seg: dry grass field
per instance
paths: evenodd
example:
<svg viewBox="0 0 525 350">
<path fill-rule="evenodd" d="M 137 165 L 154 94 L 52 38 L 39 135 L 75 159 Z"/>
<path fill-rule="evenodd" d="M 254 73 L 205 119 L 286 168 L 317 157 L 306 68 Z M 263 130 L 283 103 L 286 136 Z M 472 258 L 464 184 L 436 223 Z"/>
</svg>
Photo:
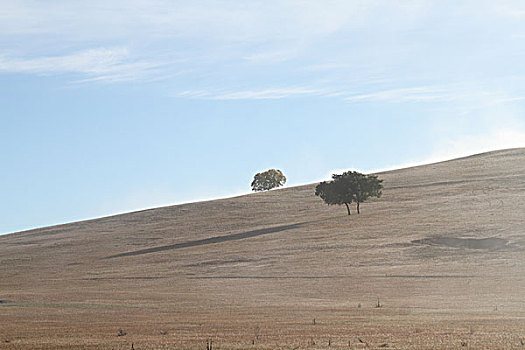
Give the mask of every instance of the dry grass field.
<svg viewBox="0 0 525 350">
<path fill-rule="evenodd" d="M 525 276 L 525 148 L 493 152 L 435 164 L 380 173 L 385 188 L 383 197 L 363 204 L 361 215 L 347 216 L 345 207 L 327 207 L 314 193 L 315 184 L 226 199 L 173 206 L 0 236 L 0 349 L 131 349 L 184 349 L 205 349 L 208 338 L 217 349 L 525 349 Z"/>
</svg>

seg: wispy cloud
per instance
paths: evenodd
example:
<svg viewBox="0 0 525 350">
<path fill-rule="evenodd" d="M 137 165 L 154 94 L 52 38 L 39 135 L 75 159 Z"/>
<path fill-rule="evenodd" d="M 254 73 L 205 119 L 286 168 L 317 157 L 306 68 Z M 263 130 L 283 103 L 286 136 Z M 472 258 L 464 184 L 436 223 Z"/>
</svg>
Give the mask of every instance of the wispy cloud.
<svg viewBox="0 0 525 350">
<path fill-rule="evenodd" d="M 76 52 L 68 55 L 26 58 L 12 57 L 4 55 L 0 57 L 0 72 L 9 73 L 30 73 L 42 75 L 63 74 L 72 73 L 81 76 L 76 81 L 100 81 L 117 82 L 135 80 L 142 80 L 151 78 L 156 69 L 160 68 L 160 63 L 133 60 L 126 48 L 98 48 Z"/>
<path fill-rule="evenodd" d="M 517 19 L 521 19 L 525 17 L 525 6 L 522 1 L 508 0 L 501 0 L 492 3 L 492 12 L 504 17 Z"/>
<path fill-rule="evenodd" d="M 525 101 L 525 95 L 508 95 L 499 91 L 476 89 L 466 85 L 451 85 L 421 86 L 374 91 L 358 94 L 348 88 L 342 88 L 319 86 L 272 87 L 261 89 L 252 89 L 233 91 L 198 89 L 182 91 L 174 96 L 180 98 L 210 100 L 268 100 L 313 96 L 318 97 L 342 99 L 350 103 L 386 103 L 390 104 L 403 103 L 426 103 L 430 104 L 447 103 L 449 113 L 454 113 L 459 116 L 465 116 L 477 111 L 492 109 L 500 105 L 511 105 Z"/>
<path fill-rule="evenodd" d="M 189 2 L 158 0 L 128 0 L 76 2 L 59 0 L 43 3 L 26 0 L 0 2 L 0 45 L 10 50 L 21 50 L 17 42 L 24 41 L 23 51 L 15 57 L 3 57 L 3 66 L 9 65 L 11 71 L 41 74 L 45 71 L 57 73 L 67 70 L 96 76 L 94 80 L 101 80 L 104 75 L 99 73 L 105 66 L 78 56 L 108 56 L 102 49 L 88 50 L 95 43 L 103 47 L 112 46 L 135 47 L 134 53 L 140 52 L 146 62 L 133 60 L 118 53 L 111 59 L 122 58 L 120 74 L 108 74 L 106 80 L 133 80 L 134 72 L 151 69 L 151 62 L 164 52 L 182 52 L 188 60 L 195 63 L 191 67 L 196 75 L 207 76 L 207 67 L 213 66 L 214 72 L 228 73 L 228 67 L 233 63 L 245 62 L 244 70 L 249 71 L 264 64 L 268 68 L 295 59 L 303 59 L 307 53 L 331 36 L 337 36 L 362 27 L 375 26 L 367 20 L 377 18 L 376 10 L 389 11 L 389 18 L 396 18 L 396 23 L 407 23 L 425 13 L 423 4 L 429 0 L 401 0 L 394 5 L 386 0 L 327 0 L 322 2 L 307 0 L 277 0 L 242 2 L 231 0 L 197 0 Z M 40 57 L 50 48 L 73 46 L 87 50 L 62 57 Z M 55 62 L 62 66 L 67 66 L 65 70 L 53 69 Z M 111 61 L 111 71 L 116 70 L 116 63 Z M 203 56 L 209 60 L 201 65 Z M 163 71 L 170 75 L 169 68 Z M 34 58 L 36 52 L 40 58 Z"/>
<path fill-rule="evenodd" d="M 249 99 L 254 100 L 275 99 L 279 99 L 292 97 L 322 95 L 327 94 L 326 90 L 307 87 L 286 87 L 284 88 L 270 88 L 258 90 L 248 90 L 224 92 L 215 92 L 204 90 L 190 90 L 184 91 L 178 94 L 177 97 L 192 98 L 214 100 L 244 100 Z"/>
<path fill-rule="evenodd" d="M 439 81 L 445 84 L 461 81 L 460 75 L 469 73 L 474 79 L 483 80 L 485 71 L 515 75 L 510 69 L 520 70 L 516 42 L 498 40 L 502 33 L 508 34 L 507 28 L 501 25 L 501 18 L 521 15 L 525 9 L 519 0 L 502 0 L 497 5 L 487 0 L 469 0 L 467 5 L 447 6 L 428 0 L 337 0 L 276 0 L 241 2 L 233 0 L 196 0 L 189 2 L 158 0 L 128 0 L 76 2 L 61 0 L 46 2 L 20 0 L 0 2 L 0 45 L 10 51 L 9 55 L 0 56 L 0 73 L 27 73 L 43 75 L 70 73 L 80 74 L 72 79 L 85 82 L 149 80 L 167 76 L 171 83 L 164 86 L 186 92 L 185 97 L 227 99 L 272 99 L 304 95 L 345 98 L 349 102 L 440 102 L 455 99 L 448 91 L 433 86 L 429 81 Z M 354 79 L 363 75 L 396 83 L 405 78 L 420 85 L 407 87 L 405 83 L 370 86 L 362 82 L 355 84 Z M 189 73 L 180 79 L 173 79 L 174 52 L 189 62 L 180 68 Z M 265 88 L 276 84 L 276 76 L 286 86 L 309 85 L 306 92 L 296 88 Z M 450 21 L 446 31 L 435 30 L 441 22 L 452 16 L 458 16 Z M 475 61 L 489 52 L 497 52 L 499 56 L 490 61 Z M 51 52 L 72 47 L 80 49 L 56 57 Z M 524 27 L 516 25 L 511 34 L 518 38 L 524 33 Z M 327 84 L 316 84 L 326 79 L 335 87 L 325 92 Z M 471 38 L 479 38 L 485 45 L 479 45 Z M 165 64 L 159 64 L 158 57 L 166 57 Z M 243 80 L 254 83 L 250 85 L 235 83 Z M 514 64 L 507 64 L 508 57 L 514 57 Z M 491 32 L 489 37 L 482 30 L 489 27 Z M 466 52 L 477 59 L 466 57 Z M 229 79 L 236 74 L 239 79 Z"/>
<path fill-rule="evenodd" d="M 0 31 L 12 34 L 41 33 L 60 33 L 65 36 L 88 37 L 102 39 L 106 37 L 114 38 L 145 33 L 149 37 L 174 37 L 185 35 L 196 37 L 210 37 L 228 40 L 247 40 L 266 41 L 270 38 L 296 39 L 329 35 L 345 28 L 366 25 L 368 19 L 373 18 L 377 9 L 386 9 L 392 18 L 396 15 L 406 23 L 410 18 L 422 16 L 428 6 L 429 0 L 400 0 L 394 4 L 387 0 L 326 0 L 322 2 L 309 0 L 276 0 L 241 2 L 234 0 L 195 0 L 190 2 L 158 0 L 115 0 L 110 2 L 102 0 L 92 0 L 88 2 L 75 2 L 59 0 L 42 3 L 28 0 L 21 0 L 13 2 L 4 1 L 0 3 Z"/>
<path fill-rule="evenodd" d="M 382 90 L 380 91 L 351 95 L 344 100 L 351 102 L 365 102 L 369 101 L 376 102 L 387 102 L 391 103 L 406 102 L 430 102 L 448 100 L 458 95 L 452 95 L 449 90 L 448 93 L 444 88 L 433 86 L 422 86 L 418 87 L 400 88 Z"/>
<path fill-rule="evenodd" d="M 289 60 L 293 58 L 298 54 L 297 50 L 293 49 L 286 50 L 264 51 L 260 51 L 243 57 L 244 59 L 253 63 L 260 64 L 274 64 L 284 62 Z"/>
<path fill-rule="evenodd" d="M 360 102 L 383 103 L 434 103 L 447 102 L 450 110 L 457 110 L 459 115 L 466 115 L 474 111 L 485 109 L 499 105 L 510 104 L 523 101 L 525 100 L 525 96 L 516 92 L 516 95 L 509 96 L 506 92 L 499 89 L 490 89 L 490 87 L 477 87 L 472 84 L 459 84 L 411 87 L 403 88 L 388 89 L 358 94 L 353 94 L 343 99 L 352 103 Z M 345 95 L 340 92 L 333 95 Z"/>
</svg>

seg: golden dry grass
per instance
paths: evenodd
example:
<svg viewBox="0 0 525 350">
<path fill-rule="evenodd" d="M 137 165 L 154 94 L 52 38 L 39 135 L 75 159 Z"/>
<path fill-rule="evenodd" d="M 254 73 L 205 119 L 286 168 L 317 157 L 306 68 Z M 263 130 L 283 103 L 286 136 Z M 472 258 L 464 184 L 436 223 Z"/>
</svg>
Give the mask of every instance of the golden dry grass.
<svg viewBox="0 0 525 350">
<path fill-rule="evenodd" d="M 213 339 L 214 349 L 309 349 L 324 348 L 341 349 L 389 348 L 402 349 L 525 349 L 519 339 L 525 339 L 525 149 L 509 149 L 441 163 L 383 173 L 385 196 L 362 205 L 362 215 L 347 217 L 345 208 L 325 206 L 314 194 L 314 184 L 227 199 L 174 206 L 0 236 L 0 349 L 129 349 L 133 342 L 135 349 L 206 349 L 206 339 Z M 121 328 L 127 335 L 116 336 Z M 383 307 L 375 307 L 378 297 Z"/>
</svg>

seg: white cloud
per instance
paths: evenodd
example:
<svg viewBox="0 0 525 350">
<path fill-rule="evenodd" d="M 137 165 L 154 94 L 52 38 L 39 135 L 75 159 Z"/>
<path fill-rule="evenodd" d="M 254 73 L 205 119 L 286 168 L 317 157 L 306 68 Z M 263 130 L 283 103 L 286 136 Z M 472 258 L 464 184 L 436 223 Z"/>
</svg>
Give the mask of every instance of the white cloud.
<svg viewBox="0 0 525 350">
<path fill-rule="evenodd" d="M 126 48 L 100 48 L 76 52 L 68 55 L 31 58 L 15 58 L 7 56 L 0 56 L 0 72 L 9 73 L 31 73 L 43 75 L 74 73 L 89 77 L 85 81 L 89 80 L 108 81 L 125 81 L 141 79 L 146 79 L 154 70 L 160 66 L 160 63 L 143 62 L 130 59 L 130 54 Z"/>
<path fill-rule="evenodd" d="M 475 135 L 464 135 L 448 140 L 443 140 L 440 144 L 439 148 L 430 156 L 429 161 L 435 162 L 480 153 L 501 149 L 525 147 L 525 130 L 521 130 L 507 127 L 502 127 Z"/>
<path fill-rule="evenodd" d="M 525 147 L 525 128 L 519 130 L 507 127 L 504 127 L 493 130 L 489 130 L 479 134 L 463 135 L 448 139 L 442 139 L 438 141 L 434 147 L 434 151 L 429 155 L 419 160 L 415 160 L 373 169 L 354 169 L 344 168 L 333 169 L 326 173 L 322 181 L 330 180 L 333 174 L 340 174 L 346 171 L 353 170 L 361 171 L 365 173 L 375 173 L 412 167 L 440 162 L 481 153 L 504 149 Z"/>
<path fill-rule="evenodd" d="M 255 0 L 246 2 L 231 0 L 203 0 L 185 1 L 155 0 L 75 1 L 59 0 L 40 2 L 30 0 L 0 1 L 0 44 L 10 55 L 0 57 L 1 71 L 43 74 L 77 73 L 87 75 L 82 81 L 124 81 L 157 78 L 161 75 L 173 76 L 174 57 L 184 57 L 188 63 L 184 68 L 188 76 L 170 85 L 180 90 L 194 90 L 196 81 L 203 82 L 207 90 L 220 89 L 218 81 L 236 82 L 241 79 L 222 79 L 237 74 L 254 85 L 241 87 L 233 83 L 223 88 L 231 92 L 216 97 L 223 99 L 277 98 L 318 93 L 267 92 L 263 87 L 276 83 L 264 79 L 282 74 L 284 85 L 307 84 L 314 90 L 325 90 L 317 82 L 325 79 L 334 85 L 352 87 L 332 89 L 322 96 L 347 96 L 350 102 L 364 101 L 403 102 L 448 101 L 456 98 L 446 91 L 430 86 L 400 88 L 391 84 L 377 85 L 370 93 L 362 82 L 353 85 L 355 77 L 363 75 L 363 65 L 367 65 L 367 75 L 380 79 L 394 81 L 403 78 L 421 85 L 440 80 L 448 83 L 456 78 L 443 78 L 440 71 L 430 72 L 445 62 L 447 74 L 456 70 L 456 49 L 466 47 L 468 43 L 453 40 L 454 31 L 478 33 L 480 28 L 489 27 L 491 22 L 483 22 L 483 27 L 476 27 L 470 23 L 458 29 L 454 24 L 470 19 L 470 13 L 460 14 L 444 32 L 435 29 L 449 13 L 457 16 L 459 7 L 488 16 L 496 6 L 487 0 L 477 5 L 471 0 L 468 5 L 440 6 L 430 0 L 401 0 L 394 2 L 387 0 Z M 520 14 L 524 7 L 517 1 L 504 0 L 495 14 L 508 12 Z M 480 39 L 488 43 L 491 52 L 498 52 L 507 59 L 510 50 L 492 50 L 493 41 Z M 70 52 L 62 57 L 49 56 L 58 50 Z M 113 46 L 134 48 L 132 53 L 120 51 Z M 432 49 L 444 43 L 446 47 L 436 55 Z M 164 66 L 157 64 L 157 57 L 163 57 Z M 193 98 L 204 98 L 206 94 L 194 94 Z M 111 48 L 89 50 L 94 44 L 98 47 Z M 458 57 L 465 59 L 464 53 L 460 49 Z M 496 62 L 492 67 L 506 67 Z M 287 63 L 287 71 L 282 70 L 283 63 Z M 477 72 L 486 67 L 471 68 Z M 519 36 L 521 26 L 513 34 Z M 71 53 L 71 47 L 81 51 Z"/>
<path fill-rule="evenodd" d="M 500 0 L 496 2 L 492 2 L 492 9 L 491 7 L 492 12 L 504 17 L 517 19 L 521 19 L 525 17 L 525 5 L 522 1 L 508 0 Z"/>
<path fill-rule="evenodd" d="M 433 151 L 428 160 L 439 161 L 454 158 L 501 149 L 525 147 L 525 120 L 522 116 L 519 106 L 511 103 L 499 102 L 507 100 L 502 96 L 498 96 L 498 100 L 494 103 L 489 102 L 481 109 L 475 113 L 458 117 L 456 120 L 450 120 L 446 123 L 436 124 L 432 133 L 437 136 L 434 140 Z"/>
<path fill-rule="evenodd" d="M 329 180 L 332 174 L 352 170 L 356 170 L 368 173 L 374 173 L 434 163 L 472 155 L 492 151 L 513 148 L 525 148 L 525 120 L 516 106 L 496 103 L 489 106 L 481 113 L 466 116 L 451 116 L 435 118 L 436 122 L 430 130 L 431 139 L 429 139 L 430 151 L 419 159 L 403 161 L 397 164 L 385 164 L 377 168 L 353 169 L 334 169 L 325 174 L 324 180 Z M 505 99 L 500 95 L 499 99 Z"/>
<path fill-rule="evenodd" d="M 328 98 L 341 98 L 350 103 L 358 103 L 362 102 L 373 103 L 443 103 L 447 110 L 447 114 L 455 114 L 459 116 L 467 116 L 475 112 L 479 114 L 488 111 L 505 113 L 509 107 L 525 100 L 525 96 L 519 95 L 513 96 L 499 90 L 495 91 L 476 89 L 468 85 L 432 86 L 425 86 L 390 89 L 360 94 L 352 93 L 349 89 L 343 88 L 316 86 L 314 85 L 309 86 L 275 87 L 261 89 L 230 91 L 216 91 L 204 89 L 186 90 L 174 95 L 179 98 L 210 100 L 265 100 L 312 96 L 318 96 Z"/>
<path fill-rule="evenodd" d="M 201 98 L 205 99 L 209 98 L 210 94 L 207 90 L 188 90 L 180 92 L 177 96 L 180 97 L 196 99 Z"/>
<path fill-rule="evenodd" d="M 508 105 L 525 100 L 525 96 L 522 94 L 511 95 L 506 91 L 502 89 L 491 89 L 490 87 L 476 86 L 472 83 L 464 83 L 460 84 L 418 86 L 414 87 L 388 89 L 358 94 L 353 94 L 343 99 L 349 102 L 362 102 L 401 103 L 418 102 L 425 103 L 446 102 L 450 112 L 457 113 L 459 115 L 467 115 L 475 111 L 485 110 L 497 107 L 499 105 Z M 331 96 L 342 96 L 349 94 L 341 91 L 332 93 Z"/>
<path fill-rule="evenodd" d="M 426 86 L 420 86 L 422 87 L 399 88 L 361 94 L 357 94 L 349 96 L 344 100 L 351 102 L 361 102 L 374 101 L 394 103 L 403 102 L 425 102 L 449 100 L 455 96 L 445 89 L 440 87 Z"/>
<path fill-rule="evenodd" d="M 274 64 L 284 62 L 289 60 L 297 56 L 298 54 L 297 50 L 293 49 L 287 50 L 265 51 L 260 51 L 243 57 L 244 59 L 253 63 L 260 64 Z"/>
<path fill-rule="evenodd" d="M 409 18 L 418 17 L 425 13 L 430 0 L 401 0 L 392 5 L 388 0 L 326 0 L 322 2 L 315 0 L 256 0 L 248 2 L 241 2 L 233 0 L 195 0 L 190 2 L 159 0 L 128 0 L 76 2 L 61 0 L 38 2 L 27 0 L 20 0 L 13 2 L 5 1 L 0 3 L 0 32 L 11 34 L 44 33 L 56 33 L 77 38 L 96 38 L 101 39 L 143 34 L 148 36 L 175 37 L 182 35 L 214 37 L 229 40 L 261 40 L 266 41 L 270 38 L 296 39 L 329 35 L 345 28 L 368 24 L 370 19 L 375 19 L 375 11 L 382 8 L 389 12 L 389 18 L 403 18 L 403 22 L 408 22 Z"/>
<path fill-rule="evenodd" d="M 321 95 L 325 94 L 327 92 L 322 89 L 311 88 L 307 87 L 296 87 L 280 88 L 270 88 L 258 90 L 249 90 L 226 92 L 213 92 L 205 90 L 189 90 L 181 92 L 176 96 L 180 97 L 193 98 L 198 98 L 212 100 L 244 100 L 249 99 L 254 100 L 275 99 L 279 99 L 291 97 Z"/>
</svg>

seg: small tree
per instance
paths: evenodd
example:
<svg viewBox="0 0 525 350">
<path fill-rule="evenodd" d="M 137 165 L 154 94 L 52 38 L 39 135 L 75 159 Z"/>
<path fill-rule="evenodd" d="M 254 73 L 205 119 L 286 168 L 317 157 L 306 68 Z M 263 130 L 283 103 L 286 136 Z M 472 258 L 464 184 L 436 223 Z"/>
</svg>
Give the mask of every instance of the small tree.
<svg viewBox="0 0 525 350">
<path fill-rule="evenodd" d="M 353 171 L 349 171 L 339 175 L 335 173 L 332 177 L 333 181 L 323 182 L 316 186 L 315 194 L 320 197 L 329 205 L 338 205 L 345 204 L 348 214 L 351 215 L 350 206 L 351 202 L 356 202 L 358 215 L 360 212 L 360 204 L 371 197 L 380 197 L 382 193 L 382 181 L 376 175 L 367 175 Z"/>
<path fill-rule="evenodd" d="M 355 172 L 353 173 L 358 175 L 357 177 L 358 179 L 356 184 L 355 197 L 357 213 L 360 214 L 360 203 L 364 202 L 371 197 L 375 197 L 380 198 L 382 194 L 382 190 L 383 188 L 382 184 L 383 180 L 379 179 L 377 175 L 365 175 Z"/>
<path fill-rule="evenodd" d="M 278 187 L 283 186 L 286 182 L 286 178 L 283 174 L 281 170 L 271 169 L 262 173 L 257 173 L 254 178 L 251 184 L 252 190 L 257 192 L 260 191 L 264 191 L 272 189 Z"/>
<path fill-rule="evenodd" d="M 320 197 L 324 200 L 326 204 L 331 205 L 340 205 L 344 204 L 347 209 L 348 215 L 351 215 L 350 205 L 354 199 L 353 191 L 351 191 L 351 187 L 345 185 L 344 181 L 335 181 L 335 178 L 334 181 L 328 181 L 322 182 L 316 186 L 315 194 Z"/>
</svg>

